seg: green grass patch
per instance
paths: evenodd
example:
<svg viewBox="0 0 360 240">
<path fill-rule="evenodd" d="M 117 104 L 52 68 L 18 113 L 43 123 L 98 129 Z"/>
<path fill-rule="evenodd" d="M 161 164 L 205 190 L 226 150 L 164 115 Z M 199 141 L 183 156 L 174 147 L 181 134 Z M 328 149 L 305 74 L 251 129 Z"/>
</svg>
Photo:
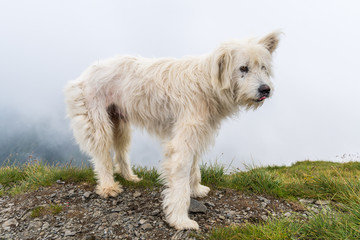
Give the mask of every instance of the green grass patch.
<svg viewBox="0 0 360 240">
<path fill-rule="evenodd" d="M 161 186 L 161 182 L 159 179 L 159 174 L 155 168 L 150 168 L 137 166 L 133 168 L 134 173 L 143 180 L 140 180 L 142 181 L 136 183 L 134 182 L 128 181 L 123 178 L 118 174 L 115 174 L 115 179 L 121 183 L 124 186 L 137 188 L 148 187 L 148 188 L 157 187 Z"/>
<path fill-rule="evenodd" d="M 4 166 L 0 168 L 0 184 L 2 185 L 1 194 L 6 194 L 15 195 L 30 190 L 34 190 L 41 186 L 49 186 L 53 184 L 58 180 L 61 180 L 67 182 L 85 182 L 95 184 L 95 180 L 93 171 L 90 167 L 86 166 L 82 167 L 76 167 L 69 164 L 62 166 L 57 165 L 53 166 L 35 160 L 28 163 L 24 164 L 20 166 L 12 165 Z"/>
<path fill-rule="evenodd" d="M 288 218 L 273 218 L 268 220 L 268 221 L 256 224 L 248 223 L 238 226 L 220 227 L 215 229 L 205 236 L 197 236 L 197 239 L 220 239 L 224 240 L 228 239 L 235 240 L 285 240 L 302 239 L 306 240 L 313 239 L 321 239 L 325 240 L 332 239 L 360 239 L 359 222 L 359 217 L 350 212 L 344 213 L 335 211 L 333 212 L 322 212 L 319 214 L 315 214 L 307 220 L 305 220 L 296 216 Z"/>
<path fill-rule="evenodd" d="M 360 174 L 360 163 L 356 162 L 344 163 L 338 163 L 317 161 L 313 162 L 309 161 L 298 162 L 289 167 L 282 166 L 253 168 L 245 172 L 238 172 L 229 176 L 225 176 L 225 185 L 243 191 L 251 193 L 266 193 L 277 197 L 281 197 L 294 200 L 300 198 L 329 199 L 337 202 L 342 203 L 342 207 L 332 207 L 331 211 L 324 211 L 318 214 L 314 214 L 308 219 L 299 216 L 295 216 L 288 218 L 273 218 L 257 224 L 247 223 L 240 226 L 219 227 L 206 236 L 198 236 L 197 239 L 314 239 L 360 239 L 360 182 L 358 177 Z"/>
<path fill-rule="evenodd" d="M 287 196 L 287 192 L 283 189 L 283 182 L 273 173 L 268 171 L 264 168 L 255 168 L 248 171 L 236 173 L 230 176 L 227 185 L 232 188 L 237 189 L 241 191 L 248 192 L 263 194 L 265 193 L 277 197 L 283 197 Z"/>
<path fill-rule="evenodd" d="M 5 194 L 14 195 L 23 193 L 27 191 L 35 190 L 41 187 L 53 185 L 58 180 L 75 183 L 86 183 L 94 185 L 96 184 L 96 177 L 92 168 L 88 166 L 75 167 L 70 164 L 62 165 L 51 165 L 42 163 L 41 161 L 34 160 L 30 162 L 19 166 L 14 164 L 2 166 L 0 169 L 0 182 L 1 186 L 0 191 L 0 196 Z M 117 174 L 115 174 L 115 179 L 125 186 L 130 187 L 156 187 L 161 186 L 159 179 L 159 174 L 155 168 L 139 167 L 134 167 L 134 173 L 138 175 L 143 180 L 137 183 L 127 181 Z"/>
<path fill-rule="evenodd" d="M 49 204 L 51 205 L 41 206 L 35 207 L 35 208 L 31 210 L 31 218 L 37 218 L 46 215 L 56 215 L 60 213 L 63 209 L 63 206 L 56 204 L 57 205 Z"/>
<path fill-rule="evenodd" d="M 224 166 L 216 163 L 207 165 L 206 163 L 200 166 L 201 175 L 202 179 L 202 183 L 206 185 L 219 187 L 224 185 L 226 182 L 226 177 L 225 173 L 226 171 Z"/>
<path fill-rule="evenodd" d="M 201 165 L 200 169 L 202 176 L 202 183 L 213 188 L 230 188 L 249 193 L 266 194 L 276 197 L 293 200 L 301 198 L 330 199 L 344 203 L 355 196 L 360 194 L 360 182 L 358 177 L 360 174 L 360 163 L 355 162 L 343 163 L 338 163 L 318 161 L 313 162 L 309 161 L 303 161 L 296 163 L 289 167 L 282 166 L 264 167 L 256 167 L 250 168 L 245 171 L 240 171 L 230 174 L 226 174 L 227 170 L 224 166 L 217 164 L 205 164 Z M 6 194 L 17 194 L 43 186 L 53 185 L 56 180 L 61 180 L 67 182 L 84 182 L 95 185 L 96 183 L 96 177 L 91 167 L 88 166 L 76 167 L 69 164 L 61 166 L 56 165 L 52 166 L 34 160 L 29 163 L 20 166 L 12 165 L 5 165 L 0 168 L 0 196 Z M 134 167 L 134 172 L 143 180 L 137 183 L 127 181 L 117 174 L 114 176 L 122 185 L 130 187 L 157 187 L 162 185 L 159 179 L 159 174 L 155 168 L 139 167 Z"/>
</svg>

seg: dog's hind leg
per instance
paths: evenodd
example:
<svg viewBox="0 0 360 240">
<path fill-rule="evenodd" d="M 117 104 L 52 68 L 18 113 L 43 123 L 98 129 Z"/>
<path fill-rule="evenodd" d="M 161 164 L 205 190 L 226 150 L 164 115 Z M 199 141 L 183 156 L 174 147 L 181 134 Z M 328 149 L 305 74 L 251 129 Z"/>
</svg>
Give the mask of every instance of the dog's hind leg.
<svg viewBox="0 0 360 240">
<path fill-rule="evenodd" d="M 111 108 L 112 113 L 109 115 L 112 116 L 112 120 L 114 127 L 114 135 L 113 146 L 115 154 L 114 161 L 115 168 L 115 172 L 118 173 L 128 181 L 138 182 L 142 179 L 133 173 L 130 162 L 129 154 L 128 154 L 130 146 L 131 138 L 131 127 L 129 123 L 125 117 L 121 113 L 117 107 L 114 104 Z"/>
<path fill-rule="evenodd" d="M 92 161 L 95 173 L 98 179 L 98 184 L 96 188 L 96 193 L 103 197 L 117 196 L 122 190 L 119 184 L 114 181 L 113 174 L 113 166 L 110 151 L 113 138 L 113 130 L 111 122 L 106 109 L 99 100 L 97 104 L 93 103 L 94 108 L 89 108 L 83 93 L 83 86 L 81 82 L 71 82 L 67 87 L 65 92 L 68 112 L 68 115 L 71 119 L 71 123 L 74 133 L 74 135 L 81 149 L 92 157 Z"/>
<path fill-rule="evenodd" d="M 197 155 L 196 157 L 195 155 L 194 160 L 191 168 L 190 179 L 191 197 L 205 197 L 208 193 L 210 190 L 210 188 L 206 186 L 200 184 L 201 180 L 201 173 L 200 168 L 198 162 Z"/>
</svg>

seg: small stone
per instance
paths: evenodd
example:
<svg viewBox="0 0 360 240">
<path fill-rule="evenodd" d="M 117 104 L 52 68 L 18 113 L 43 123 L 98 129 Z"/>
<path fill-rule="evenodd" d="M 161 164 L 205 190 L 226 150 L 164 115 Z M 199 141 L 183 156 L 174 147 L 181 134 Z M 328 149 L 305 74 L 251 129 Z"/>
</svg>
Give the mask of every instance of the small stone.
<svg viewBox="0 0 360 240">
<path fill-rule="evenodd" d="M 138 222 L 142 225 L 147 221 L 144 219 L 142 219 Z"/>
<path fill-rule="evenodd" d="M 330 203 L 330 201 L 328 200 L 317 200 L 315 203 L 315 204 L 320 205 L 329 205 Z"/>
<path fill-rule="evenodd" d="M 69 230 L 65 230 L 65 235 L 64 233 L 65 238 L 67 236 L 72 236 L 76 235 L 76 232 L 71 231 Z"/>
<path fill-rule="evenodd" d="M 214 204 L 210 202 L 205 202 L 204 204 L 211 207 L 215 207 L 215 204 Z"/>
<path fill-rule="evenodd" d="M 83 195 L 85 198 L 89 198 L 91 196 L 92 192 L 88 191 L 83 194 Z"/>
<path fill-rule="evenodd" d="M 291 216 L 291 212 L 287 212 L 283 215 L 286 217 L 290 217 Z"/>
<path fill-rule="evenodd" d="M 310 210 L 317 214 L 319 213 L 319 210 L 317 208 L 313 207 L 310 209 Z"/>
<path fill-rule="evenodd" d="M 236 212 L 231 210 L 226 213 L 227 217 L 231 218 L 232 217 L 237 214 L 236 213 Z"/>
<path fill-rule="evenodd" d="M 140 197 L 142 195 L 141 192 L 137 191 L 133 194 L 133 197 Z"/>
<path fill-rule="evenodd" d="M 144 224 L 140 227 L 145 230 L 149 230 L 153 228 L 151 224 L 149 223 L 145 223 L 147 224 Z"/>
<path fill-rule="evenodd" d="M 251 209 L 252 208 L 248 207 L 247 206 L 246 211 L 250 211 Z"/>
<path fill-rule="evenodd" d="M 61 180 L 56 180 L 56 183 L 59 184 L 65 184 L 65 182 Z"/>
<path fill-rule="evenodd" d="M 31 217 L 32 213 L 33 212 L 29 211 L 21 217 L 22 222 L 23 221 Z"/>
<path fill-rule="evenodd" d="M 260 196 L 258 196 L 258 199 L 262 201 L 267 204 L 270 204 L 271 202 L 272 201 L 264 197 Z"/>
<path fill-rule="evenodd" d="M 51 225 L 47 222 L 46 222 L 42 225 L 42 229 L 46 229 Z"/>
<path fill-rule="evenodd" d="M 42 226 L 42 222 L 38 221 L 33 221 L 29 223 L 28 230 L 32 230 L 35 231 L 41 228 Z"/>
<path fill-rule="evenodd" d="M 193 213 L 205 213 L 207 209 L 205 205 L 203 203 L 191 198 L 190 202 L 189 211 Z"/>
<path fill-rule="evenodd" d="M 155 216 L 159 215 L 160 211 L 160 209 L 154 209 L 156 210 L 152 211 L 150 215 Z"/>
<path fill-rule="evenodd" d="M 2 228 L 6 230 L 10 230 L 11 227 L 15 227 L 19 225 L 18 224 L 17 220 L 13 218 L 14 219 L 10 219 L 6 221 L 2 224 Z"/>
<path fill-rule="evenodd" d="M 111 210 L 114 212 L 122 212 L 122 208 L 119 206 L 113 209 Z"/>
<path fill-rule="evenodd" d="M 315 200 L 313 199 L 299 199 L 299 202 L 303 204 L 311 204 L 315 202 Z"/>
<path fill-rule="evenodd" d="M 68 194 L 71 195 L 75 194 L 74 193 L 74 189 L 70 189 L 72 190 L 69 190 Z"/>
<path fill-rule="evenodd" d="M 267 203 L 263 202 L 260 203 L 262 208 L 265 208 L 267 205 Z"/>
<path fill-rule="evenodd" d="M 225 220 L 225 217 L 223 215 L 219 215 L 219 217 L 218 218 L 222 220 Z"/>
<path fill-rule="evenodd" d="M 122 224 L 122 221 L 118 220 L 117 220 L 113 222 L 112 221 L 111 226 L 117 226 Z"/>
<path fill-rule="evenodd" d="M 268 216 L 264 215 L 262 215 L 261 218 L 265 221 L 269 220 L 268 219 Z"/>
<path fill-rule="evenodd" d="M 0 184 L 0 190 L 4 187 L 2 186 L 4 185 Z"/>
</svg>

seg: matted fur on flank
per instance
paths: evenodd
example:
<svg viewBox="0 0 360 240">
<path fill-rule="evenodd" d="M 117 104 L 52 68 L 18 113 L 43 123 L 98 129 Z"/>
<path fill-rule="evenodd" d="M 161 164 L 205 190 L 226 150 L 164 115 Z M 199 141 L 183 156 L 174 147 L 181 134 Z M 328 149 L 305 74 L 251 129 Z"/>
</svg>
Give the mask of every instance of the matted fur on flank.
<svg viewBox="0 0 360 240">
<path fill-rule="evenodd" d="M 76 139 L 81 149 L 91 157 L 98 180 L 96 193 L 103 197 L 116 196 L 123 191 L 121 187 L 113 178 L 114 171 L 122 175 L 125 179 L 136 182 L 142 180 L 132 172 L 128 153 L 131 136 L 131 124 L 147 130 L 161 139 L 164 147 L 164 158 L 161 168 L 161 176 L 166 187 L 163 193 L 163 207 L 168 224 L 178 229 L 198 229 L 199 225 L 188 217 L 190 197 L 205 197 L 211 189 L 200 184 L 201 178 L 198 163 L 202 154 L 213 141 L 222 120 L 237 113 L 241 109 L 255 109 L 262 105 L 265 99 L 271 96 L 274 88 L 270 80 L 272 54 L 277 47 L 279 40 L 279 32 L 273 32 L 263 38 L 225 42 L 208 55 L 180 59 L 166 58 L 154 59 L 126 56 L 118 56 L 97 62 L 84 71 L 77 79 L 68 83 L 65 90 L 67 112 Z M 115 153 L 112 159 L 111 150 Z"/>
</svg>

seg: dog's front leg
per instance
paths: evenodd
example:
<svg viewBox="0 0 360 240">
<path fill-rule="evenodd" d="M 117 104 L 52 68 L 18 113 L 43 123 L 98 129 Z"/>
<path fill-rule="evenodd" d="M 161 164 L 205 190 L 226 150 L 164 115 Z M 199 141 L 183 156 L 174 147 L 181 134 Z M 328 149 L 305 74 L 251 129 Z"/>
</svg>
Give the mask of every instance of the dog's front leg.
<svg viewBox="0 0 360 240">
<path fill-rule="evenodd" d="M 166 189 L 162 192 L 163 198 L 163 206 L 166 217 L 166 219 L 170 226 L 174 227 L 177 229 L 198 229 L 199 227 L 197 223 L 189 218 L 188 214 L 188 210 L 190 202 L 190 181 L 191 157 L 185 157 L 181 154 L 177 153 L 174 153 L 169 160 L 164 163 L 163 175 L 166 176 L 164 180 L 166 181 Z"/>
<path fill-rule="evenodd" d="M 199 227 L 197 223 L 189 218 L 188 213 L 190 202 L 190 196 L 191 192 L 190 183 L 190 176 L 195 156 L 200 154 L 207 143 L 208 136 L 206 133 L 207 128 L 202 125 L 194 124 L 194 119 L 189 123 L 182 123 L 180 129 L 179 127 L 175 129 L 176 134 L 172 140 L 167 144 L 165 154 L 166 158 L 162 166 L 162 175 L 166 188 L 163 192 L 163 206 L 167 221 L 169 224 L 177 229 L 198 229 Z"/>
</svg>

